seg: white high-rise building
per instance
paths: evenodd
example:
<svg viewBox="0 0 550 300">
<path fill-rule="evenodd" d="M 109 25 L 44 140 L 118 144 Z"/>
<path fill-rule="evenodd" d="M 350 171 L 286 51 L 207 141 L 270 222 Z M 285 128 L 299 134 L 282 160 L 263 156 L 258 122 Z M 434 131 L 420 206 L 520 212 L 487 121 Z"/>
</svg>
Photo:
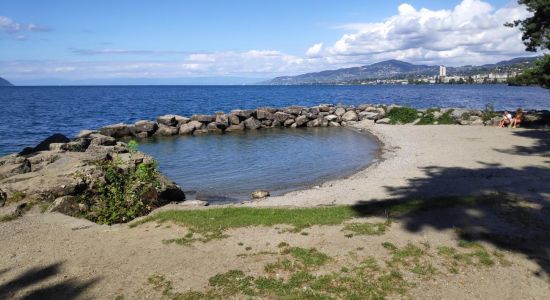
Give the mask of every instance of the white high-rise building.
<svg viewBox="0 0 550 300">
<path fill-rule="evenodd" d="M 442 65 L 441 64 L 439 71 L 439 76 L 442 77 L 446 77 L 446 67 Z"/>
</svg>

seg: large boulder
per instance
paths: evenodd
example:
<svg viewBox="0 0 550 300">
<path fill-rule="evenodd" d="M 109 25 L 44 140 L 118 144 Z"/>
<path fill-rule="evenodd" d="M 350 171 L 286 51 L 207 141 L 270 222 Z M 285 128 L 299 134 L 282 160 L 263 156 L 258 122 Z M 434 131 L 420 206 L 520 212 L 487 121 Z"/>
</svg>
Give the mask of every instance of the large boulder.
<svg viewBox="0 0 550 300">
<path fill-rule="evenodd" d="M 76 215 L 79 211 L 80 209 L 79 204 L 74 196 L 67 195 L 55 199 L 52 203 L 47 209 L 47 212 L 57 212 L 69 215 Z"/>
<path fill-rule="evenodd" d="M 274 118 L 274 114 L 267 109 L 263 108 L 261 109 L 257 109 L 256 112 L 256 118 L 259 120 L 273 120 Z"/>
<path fill-rule="evenodd" d="M 93 134 L 89 135 L 90 143 L 91 145 L 98 146 L 114 146 L 116 143 L 116 139 L 112 137 L 97 133 L 98 134 Z"/>
<path fill-rule="evenodd" d="M 346 112 L 342 115 L 342 120 L 347 122 L 352 121 L 357 121 L 358 119 L 357 113 L 355 111 L 351 110 Z"/>
<path fill-rule="evenodd" d="M 227 115 L 224 114 L 226 113 L 221 112 L 217 112 L 216 114 L 215 121 L 218 127 L 224 129 L 229 126 L 229 120 Z"/>
<path fill-rule="evenodd" d="M 336 108 L 336 109 L 334 113 L 336 116 L 340 116 L 340 117 L 346 113 L 346 112 L 345 108 L 341 107 L 340 107 Z"/>
<path fill-rule="evenodd" d="M 362 120 L 368 119 L 369 120 L 374 120 L 378 119 L 379 115 L 378 112 L 373 112 L 363 111 L 359 113 L 359 119 Z"/>
<path fill-rule="evenodd" d="M 197 121 L 204 123 L 209 123 L 215 121 L 215 117 L 210 115 L 199 114 L 197 115 L 193 115 L 190 120 Z"/>
<path fill-rule="evenodd" d="M 228 117 L 230 124 L 231 125 L 237 125 L 241 122 L 239 118 L 236 114 L 231 113 L 231 115 L 230 113 Z"/>
<path fill-rule="evenodd" d="M 276 112 L 274 115 L 274 119 L 282 123 L 283 123 L 290 118 L 291 118 L 291 115 L 287 113 L 281 112 Z"/>
<path fill-rule="evenodd" d="M 159 125 L 161 124 L 167 126 L 172 126 L 174 127 L 178 125 L 178 121 L 176 119 L 176 115 L 170 114 L 168 115 L 158 116 L 156 120 Z"/>
<path fill-rule="evenodd" d="M 65 143 L 70 142 L 69 138 L 62 134 L 54 134 L 52 135 L 41 142 L 36 146 L 34 148 L 28 147 L 24 149 L 18 154 L 21 155 L 26 155 L 34 153 L 40 151 L 48 151 L 50 147 L 50 144 L 55 143 Z"/>
<path fill-rule="evenodd" d="M 154 135 L 161 136 L 170 136 L 178 134 L 178 128 L 162 124 L 159 123 L 159 127 L 157 131 L 156 131 Z"/>
<path fill-rule="evenodd" d="M 182 135 L 194 134 L 193 133 L 194 131 L 198 129 L 202 129 L 204 128 L 204 124 L 198 121 L 191 121 L 187 123 L 180 126 L 179 130 L 179 134 Z"/>
<path fill-rule="evenodd" d="M 302 106 L 291 106 L 286 108 L 282 111 L 285 113 L 290 114 L 297 116 L 300 115 L 302 111 L 305 108 Z"/>
<path fill-rule="evenodd" d="M 149 136 L 153 135 L 154 133 L 158 128 L 158 127 L 157 123 L 147 120 L 141 120 L 134 123 L 134 124 L 133 128 L 136 135 L 142 134 L 143 133 Z"/>
<path fill-rule="evenodd" d="M 290 127 L 291 125 L 295 123 L 295 120 L 291 118 L 292 119 L 289 119 L 284 122 L 284 126 L 286 127 Z"/>
<path fill-rule="evenodd" d="M 338 120 L 338 116 L 333 114 L 330 114 L 323 117 L 323 118 L 330 122 L 334 122 L 334 121 Z"/>
<path fill-rule="evenodd" d="M 234 110 L 230 112 L 232 113 L 231 114 L 238 116 L 239 118 L 246 119 L 252 116 L 254 112 L 254 110 Z"/>
<path fill-rule="evenodd" d="M 315 120 L 312 120 L 308 122 L 307 123 L 307 127 L 319 127 L 321 123 L 322 122 L 318 119 L 313 119 Z"/>
<path fill-rule="evenodd" d="M 295 121 L 296 126 L 299 127 L 304 126 L 308 121 L 308 120 L 307 116 L 301 115 L 302 116 L 298 116 Z"/>
<path fill-rule="evenodd" d="M 261 127 L 261 122 L 254 118 L 255 117 L 250 117 L 243 122 L 246 128 L 249 129 L 257 129 Z"/>
<path fill-rule="evenodd" d="M 392 121 L 388 118 L 384 118 L 376 120 L 376 124 L 390 124 L 391 122 Z"/>
<path fill-rule="evenodd" d="M 211 133 L 216 133 L 221 134 L 223 133 L 223 129 L 225 129 L 225 126 L 223 126 L 223 128 L 218 127 L 218 126 L 216 122 L 212 122 L 212 123 L 207 124 L 206 129 Z"/>
<path fill-rule="evenodd" d="M 125 137 L 130 136 L 132 135 L 133 127 L 122 123 L 117 123 L 119 124 L 114 124 L 103 127 L 99 130 L 101 134 L 112 137 L 117 138 L 121 138 Z"/>
<path fill-rule="evenodd" d="M 244 122 L 239 123 L 241 124 L 235 125 L 231 125 L 224 131 L 228 132 L 237 131 L 241 131 L 245 129 L 245 125 Z"/>
</svg>

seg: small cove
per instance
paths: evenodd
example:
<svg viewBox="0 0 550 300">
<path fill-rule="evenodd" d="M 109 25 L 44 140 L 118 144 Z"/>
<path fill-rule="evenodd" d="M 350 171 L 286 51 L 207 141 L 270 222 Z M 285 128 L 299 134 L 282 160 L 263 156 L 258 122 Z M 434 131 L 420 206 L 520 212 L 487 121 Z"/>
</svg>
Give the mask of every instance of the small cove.
<svg viewBox="0 0 550 300">
<path fill-rule="evenodd" d="M 376 157 L 379 146 L 374 137 L 346 128 L 332 128 L 278 128 L 236 132 L 220 135 L 212 134 L 198 137 L 182 136 L 144 139 L 140 141 L 139 150 L 153 156 L 157 161 L 162 172 L 181 186 L 189 198 L 207 200 L 212 204 L 238 203 L 250 198 L 250 193 L 258 188 L 270 191 L 271 195 L 278 195 L 328 180 L 347 176 L 368 166 Z"/>
</svg>

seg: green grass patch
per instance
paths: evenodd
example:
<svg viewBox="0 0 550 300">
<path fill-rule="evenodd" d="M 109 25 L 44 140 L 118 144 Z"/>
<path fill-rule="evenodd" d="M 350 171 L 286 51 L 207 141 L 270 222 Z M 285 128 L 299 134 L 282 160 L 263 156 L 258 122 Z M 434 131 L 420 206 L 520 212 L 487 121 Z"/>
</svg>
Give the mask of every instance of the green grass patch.
<svg viewBox="0 0 550 300">
<path fill-rule="evenodd" d="M 143 219 L 130 225 L 132 227 L 148 222 L 171 222 L 188 227 L 191 231 L 203 234 L 203 233 L 218 234 L 228 229 L 252 226 L 260 226 L 289 225 L 294 227 L 294 231 L 296 232 L 314 225 L 337 225 L 352 218 L 360 216 L 351 206 L 336 206 L 338 207 L 314 208 L 298 208 L 294 209 L 282 208 L 261 208 L 233 207 L 215 208 L 203 210 L 169 211 L 163 211 Z"/>
<path fill-rule="evenodd" d="M 342 230 L 345 231 L 350 231 L 354 233 L 352 234 L 359 235 L 383 235 L 386 231 L 391 225 L 391 221 L 387 220 L 386 222 L 372 223 L 352 223 L 346 224 Z"/>
<path fill-rule="evenodd" d="M 388 118 L 390 118 L 390 123 L 393 124 L 405 124 L 410 123 L 414 121 L 418 118 L 418 112 L 416 109 L 407 107 L 395 107 L 391 109 L 391 110 L 387 115 Z"/>
<path fill-rule="evenodd" d="M 306 267 L 318 267 L 323 265 L 329 261 L 330 257 L 324 253 L 320 252 L 314 248 L 306 249 L 298 247 L 290 248 L 290 254 L 296 259 L 300 262 Z"/>
</svg>

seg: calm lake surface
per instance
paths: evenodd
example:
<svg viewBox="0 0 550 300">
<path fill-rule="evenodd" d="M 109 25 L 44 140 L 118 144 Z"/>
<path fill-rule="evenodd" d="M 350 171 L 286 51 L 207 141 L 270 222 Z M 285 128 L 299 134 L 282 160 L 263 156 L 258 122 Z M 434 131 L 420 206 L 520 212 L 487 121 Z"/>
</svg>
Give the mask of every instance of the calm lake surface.
<svg viewBox="0 0 550 300">
<path fill-rule="evenodd" d="M 285 129 L 275 128 L 254 131 L 234 132 L 223 135 L 211 135 L 196 137 L 183 137 L 153 138 L 141 141 L 139 149 L 155 157 L 163 173 L 182 186 L 188 198 L 197 198 L 207 200 L 214 204 L 237 202 L 250 198 L 250 193 L 257 189 L 266 189 L 273 195 L 307 186 L 318 182 L 351 174 L 365 167 L 373 161 L 378 150 L 378 144 L 371 136 L 344 128 L 309 128 Z"/>
<path fill-rule="evenodd" d="M 95 129 L 105 125 L 122 122 L 128 123 L 143 119 L 153 119 L 159 115 L 170 114 L 190 115 L 196 113 L 212 113 L 240 108 L 245 109 L 263 106 L 282 107 L 292 105 L 314 106 L 323 103 L 359 104 L 364 103 L 399 104 L 422 108 L 437 106 L 448 107 L 483 108 L 486 103 L 492 102 L 496 109 L 514 109 L 518 107 L 534 109 L 550 109 L 550 91 L 534 87 L 510 87 L 503 85 L 429 85 L 408 86 L 387 85 L 383 86 L 96 86 L 74 87 L 0 87 L 0 155 L 16 152 L 27 146 L 34 146 L 52 133 L 62 133 L 72 137 L 82 129 Z"/>
</svg>

